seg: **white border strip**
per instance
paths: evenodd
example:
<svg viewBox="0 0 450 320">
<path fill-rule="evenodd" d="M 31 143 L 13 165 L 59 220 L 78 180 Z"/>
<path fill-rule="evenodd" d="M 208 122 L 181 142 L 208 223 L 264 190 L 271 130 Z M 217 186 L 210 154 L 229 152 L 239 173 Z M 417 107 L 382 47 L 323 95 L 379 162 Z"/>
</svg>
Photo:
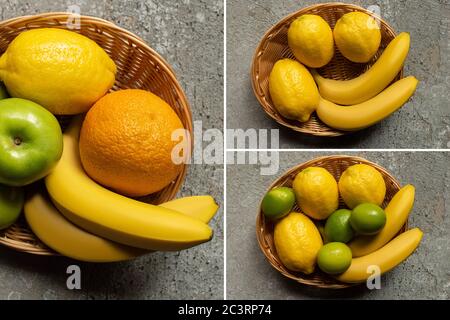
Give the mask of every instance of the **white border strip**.
<svg viewBox="0 0 450 320">
<path fill-rule="evenodd" d="M 225 133 L 224 136 L 224 152 L 223 175 L 223 201 L 224 205 L 223 212 L 224 219 L 223 217 L 224 224 L 223 228 L 224 236 L 224 251 L 223 249 L 224 255 L 223 259 L 224 263 L 224 273 L 223 277 L 224 281 L 223 288 L 224 292 L 223 296 L 224 300 L 227 300 L 227 152 L 226 148 L 227 144 L 227 138 Z M 224 31 L 224 38 L 223 51 L 224 49 L 223 60 L 223 107 L 224 105 L 223 111 L 224 123 L 223 132 L 226 132 L 227 124 L 227 2 L 228 1 L 224 0 Z"/>
</svg>

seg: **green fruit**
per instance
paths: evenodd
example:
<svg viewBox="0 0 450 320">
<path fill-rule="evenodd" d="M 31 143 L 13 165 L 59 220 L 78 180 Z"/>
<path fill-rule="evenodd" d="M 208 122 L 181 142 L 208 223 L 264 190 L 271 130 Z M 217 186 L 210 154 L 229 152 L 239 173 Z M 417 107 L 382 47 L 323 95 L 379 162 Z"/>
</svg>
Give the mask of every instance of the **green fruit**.
<svg viewBox="0 0 450 320">
<path fill-rule="evenodd" d="M 0 185 L 0 229 L 4 229 L 8 227 L 16 221 L 20 214 L 22 210 L 24 203 L 24 192 L 22 188 L 11 187 Z"/>
<path fill-rule="evenodd" d="M 14 98 L 0 100 L 0 183 L 12 186 L 23 186 L 29 184 L 42 178 L 48 174 L 58 162 L 62 154 L 63 144 L 61 129 L 57 120 L 49 111 L 35 103 L 27 100 Z"/>
<path fill-rule="evenodd" d="M 350 220 L 351 225 L 354 230 L 358 233 L 364 235 L 373 235 L 379 233 L 386 223 L 386 215 L 383 209 L 378 206 L 374 204 L 369 203 L 365 203 L 359 205 L 353 209 Z"/>
<path fill-rule="evenodd" d="M 0 82 L 0 100 L 1 100 L 5 99 L 9 97 L 9 95 L 6 89 L 6 88 L 2 82 Z"/>
<path fill-rule="evenodd" d="M 326 238 L 329 242 L 338 242 L 347 243 L 353 238 L 354 234 L 353 230 L 350 224 L 350 219 L 352 212 L 347 209 L 341 209 L 334 212 L 327 220 L 324 231 Z"/>
<path fill-rule="evenodd" d="M 290 213 L 294 205 L 295 201 L 295 195 L 292 189 L 287 187 L 277 187 L 267 193 L 264 198 L 262 202 L 262 210 L 265 216 L 270 219 L 274 220 L 279 219 Z"/>
<path fill-rule="evenodd" d="M 319 268 L 324 272 L 330 274 L 339 274 L 344 272 L 350 267 L 352 260 L 352 253 L 349 247 L 345 244 L 338 242 L 332 242 L 323 246 L 320 250 L 318 254 L 317 261 Z"/>
</svg>

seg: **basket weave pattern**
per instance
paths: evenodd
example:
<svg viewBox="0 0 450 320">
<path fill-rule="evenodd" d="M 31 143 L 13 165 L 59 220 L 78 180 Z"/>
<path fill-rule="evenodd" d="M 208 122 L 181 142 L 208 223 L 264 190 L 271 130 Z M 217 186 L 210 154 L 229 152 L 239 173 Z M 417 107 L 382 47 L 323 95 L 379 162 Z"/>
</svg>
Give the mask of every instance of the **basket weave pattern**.
<svg viewBox="0 0 450 320">
<path fill-rule="evenodd" d="M 285 58 L 295 59 L 288 45 L 287 33 L 290 25 L 295 19 L 305 14 L 313 14 L 321 16 L 333 29 L 338 19 L 343 15 L 349 12 L 360 11 L 368 14 L 375 18 L 380 25 L 380 29 L 382 37 L 380 47 L 372 60 L 365 64 L 354 63 L 344 58 L 335 46 L 335 54 L 331 62 L 323 68 L 317 70 L 324 77 L 337 80 L 347 80 L 355 78 L 369 69 L 376 61 L 386 47 L 396 35 L 395 31 L 383 20 L 366 9 L 353 5 L 341 3 L 326 3 L 311 6 L 300 10 L 284 18 L 269 30 L 263 37 L 255 52 L 251 68 L 251 75 L 253 90 L 264 111 L 278 123 L 295 131 L 317 136 L 340 136 L 346 133 L 329 127 L 319 120 L 314 112 L 311 118 L 308 122 L 303 123 L 296 121 L 287 119 L 280 115 L 274 106 L 270 97 L 269 88 L 269 75 L 275 63 L 279 60 Z M 403 69 L 398 75 L 394 81 L 401 79 L 403 76 Z"/>
<path fill-rule="evenodd" d="M 80 30 L 71 30 L 82 34 L 93 40 L 102 47 L 115 62 L 117 66 L 116 81 L 111 91 L 134 88 L 148 90 L 159 96 L 171 106 L 182 121 L 184 128 L 188 130 L 192 136 L 192 119 L 189 105 L 186 97 L 173 71 L 166 61 L 141 39 L 133 34 L 105 20 L 93 17 L 80 16 Z M 69 15 L 65 13 L 49 13 L 40 15 L 20 17 L 0 22 L 0 53 L 4 52 L 12 40 L 23 31 L 39 28 L 56 28 L 69 29 Z M 0 244 L 25 252 L 42 255 L 55 255 L 54 251 L 45 246 L 31 231 L 24 220 L 20 218 L 18 222 L 0 234 Z M 181 172 L 177 178 L 161 191 L 141 199 L 147 202 L 157 204 L 173 199 L 181 186 L 186 174 L 187 166 L 183 165 Z"/>
<path fill-rule="evenodd" d="M 354 285 L 339 282 L 330 276 L 322 272 L 316 267 L 316 271 L 309 276 L 299 272 L 294 272 L 286 268 L 279 259 L 275 248 L 273 235 L 274 229 L 274 224 L 265 218 L 260 206 L 257 217 L 256 225 L 257 229 L 257 239 L 261 249 L 272 266 L 283 275 L 302 284 L 321 288 L 336 289 L 340 289 L 349 287 Z M 347 156 L 327 156 L 325 157 L 317 158 L 297 166 L 285 173 L 271 185 L 268 191 L 274 188 L 283 186 L 292 187 L 293 181 L 298 173 L 310 166 L 322 167 L 328 170 L 335 178 L 338 181 L 342 173 L 349 167 L 356 164 L 367 164 L 377 169 L 382 175 L 386 184 L 386 195 L 382 207 L 385 208 L 394 195 L 400 190 L 400 184 L 394 177 L 381 166 L 359 157 Z M 339 208 L 345 208 L 345 204 L 340 196 L 339 203 Z M 292 211 L 302 212 L 297 204 L 296 204 Z M 406 223 L 400 232 L 404 232 L 407 227 Z"/>
</svg>

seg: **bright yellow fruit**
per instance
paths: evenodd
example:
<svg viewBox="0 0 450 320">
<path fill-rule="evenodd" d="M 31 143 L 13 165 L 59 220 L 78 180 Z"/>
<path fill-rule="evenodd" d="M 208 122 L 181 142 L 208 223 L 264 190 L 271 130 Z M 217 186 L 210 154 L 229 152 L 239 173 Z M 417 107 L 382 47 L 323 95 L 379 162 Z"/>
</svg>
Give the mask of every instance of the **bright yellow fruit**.
<svg viewBox="0 0 450 320">
<path fill-rule="evenodd" d="M 387 87 L 394 79 L 401 69 L 408 54 L 410 45 L 410 37 L 408 33 L 400 33 L 396 38 L 391 41 L 379 58 L 370 69 L 358 77 L 350 80 L 336 80 L 323 78 L 317 72 L 313 70 L 313 75 L 318 86 L 320 94 L 322 98 L 335 103 L 345 105 L 352 105 L 364 102 L 374 97 Z"/>
<path fill-rule="evenodd" d="M 269 89 L 271 97 L 275 107 L 285 118 L 302 122 L 308 121 L 312 112 L 317 108 L 320 98 L 317 87 L 309 71 L 303 65 L 296 61 L 289 59 L 283 59 L 276 62 L 269 77 Z"/>
<path fill-rule="evenodd" d="M 352 259 L 351 266 L 343 273 L 335 277 L 340 281 L 348 283 L 358 283 L 366 281 L 371 274 L 371 266 L 379 266 L 382 275 L 394 268 L 409 257 L 419 245 L 423 235 L 422 231 L 418 228 L 414 228 L 403 233 L 378 250 L 365 256 Z"/>
<path fill-rule="evenodd" d="M 317 114 L 321 121 L 333 128 L 344 131 L 354 131 L 363 129 L 371 126 L 381 121 L 389 116 L 403 106 L 415 92 L 418 82 L 415 77 L 409 76 L 398 81 L 373 98 L 365 102 L 350 106 L 345 106 L 337 105 L 324 99 L 320 100 L 317 110 Z"/>
<path fill-rule="evenodd" d="M 340 193 L 345 203 L 351 210 L 360 204 L 367 203 L 371 203 L 380 206 L 384 200 L 386 192 L 386 187 L 385 182 L 380 172 L 371 166 L 364 164 L 357 164 L 347 168 L 341 176 L 338 184 Z"/>
<path fill-rule="evenodd" d="M 100 237 L 85 231 L 70 222 L 55 208 L 46 195 L 42 191 L 35 193 L 27 199 L 24 208 L 25 217 L 34 234 L 45 244 L 57 252 L 63 255 L 77 260 L 91 262 L 111 262 L 127 260 L 134 258 L 143 254 L 148 253 L 148 251 L 120 244 Z"/>
<path fill-rule="evenodd" d="M 413 207 L 414 202 L 415 190 L 414 186 L 410 185 L 407 185 L 399 190 L 389 203 L 385 210 L 386 218 L 386 223 L 383 229 L 377 234 L 373 236 L 360 236 L 351 241 L 348 245 L 352 251 L 353 257 L 359 257 L 367 255 L 375 251 L 383 246 L 391 240 L 400 230 L 405 223 Z"/>
<path fill-rule="evenodd" d="M 179 212 L 183 214 L 200 220 L 207 224 L 214 217 L 219 207 L 216 203 L 213 197 L 205 195 L 201 196 L 193 196 L 176 199 L 159 205 L 159 206 Z"/>
<path fill-rule="evenodd" d="M 70 222 L 56 209 L 44 191 L 35 191 L 27 200 L 24 207 L 24 211 L 26 219 L 29 225 L 38 238 L 48 246 L 57 252 L 63 255 L 77 260 L 91 262 L 114 262 L 132 259 L 143 254 L 149 253 L 149 251 L 124 245 L 105 239 L 83 230 Z M 212 197 L 208 196 L 193 196 L 170 201 L 160 205 L 160 206 L 171 209 L 200 220 L 206 223 L 213 217 L 218 207 Z"/>
<path fill-rule="evenodd" d="M 306 216 L 300 213 L 292 212 L 276 224 L 274 231 L 274 243 L 279 257 L 284 266 L 293 271 L 299 271 L 308 274 L 313 273 L 316 265 L 317 255 L 323 244 L 319 231 L 312 221 Z"/>
<path fill-rule="evenodd" d="M 333 33 L 335 42 L 339 50 L 345 58 L 357 63 L 365 63 L 371 60 L 378 50 L 381 42 L 381 35 L 380 28 L 376 20 L 372 17 L 362 12 L 351 12 L 342 16 L 337 22 L 334 28 Z"/>
<path fill-rule="evenodd" d="M 78 141 L 81 121 L 79 117 L 64 134 L 64 150 L 62 158 L 51 174 L 46 177 L 45 181 L 48 192 L 53 202 L 61 213 L 72 222 L 86 230 L 105 238 L 124 244 L 149 250 L 173 251 L 185 249 L 209 241 L 212 237 L 212 230 L 203 222 L 170 209 L 140 202 L 117 194 L 97 184 L 87 176 L 82 167 L 79 156 Z"/>
<path fill-rule="evenodd" d="M 326 169 L 319 167 L 309 167 L 300 172 L 295 178 L 293 182 L 293 187 L 297 202 L 302 211 L 307 215 L 314 219 L 321 220 L 327 219 L 333 212 L 337 210 L 339 202 L 338 186 L 335 179 Z"/>
<path fill-rule="evenodd" d="M 292 22 L 288 30 L 288 44 L 295 57 L 302 63 L 311 68 L 319 68 L 324 66 L 330 62 L 334 54 L 334 43 L 332 30 L 326 21 L 321 16 L 307 14 L 301 16 Z"/>
<path fill-rule="evenodd" d="M 116 65 L 101 47 L 88 38 L 77 33 L 60 29 L 43 28 L 23 32 L 12 41 L 7 50 L 0 59 L 0 78 L 5 84 L 11 96 L 30 100 L 43 106 L 54 114 L 63 115 L 71 115 L 85 112 L 112 87 L 115 81 Z"/>
</svg>

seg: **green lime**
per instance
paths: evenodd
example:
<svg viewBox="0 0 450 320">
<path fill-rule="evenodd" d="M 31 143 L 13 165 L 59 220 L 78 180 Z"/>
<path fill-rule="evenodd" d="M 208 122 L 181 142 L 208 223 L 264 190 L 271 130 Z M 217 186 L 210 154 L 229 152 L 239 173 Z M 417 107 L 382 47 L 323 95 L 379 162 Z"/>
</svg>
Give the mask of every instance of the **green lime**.
<svg viewBox="0 0 450 320">
<path fill-rule="evenodd" d="M 354 233 L 352 228 L 350 224 L 350 219 L 352 212 L 347 209 L 341 209 L 336 211 L 328 218 L 326 222 L 324 231 L 326 236 L 327 241 L 332 242 L 339 242 L 346 243 L 350 241 L 353 237 Z"/>
<path fill-rule="evenodd" d="M 338 242 L 330 242 L 322 247 L 318 253 L 317 262 L 320 269 L 324 272 L 330 274 L 339 274 L 344 272 L 350 267 L 352 260 L 352 253 L 350 248 L 346 244 Z"/>
<path fill-rule="evenodd" d="M 9 96 L 8 92 L 7 92 L 6 88 L 2 82 L 0 82 L 0 100 L 8 98 Z"/>
<path fill-rule="evenodd" d="M 277 187 L 268 192 L 265 196 L 262 202 L 262 210 L 265 216 L 270 219 L 275 220 L 281 218 L 291 212 L 295 202 L 295 195 L 292 189 L 287 187 Z"/>
<path fill-rule="evenodd" d="M 353 229 L 358 233 L 364 235 L 373 235 L 379 232 L 385 226 L 386 222 L 386 215 L 383 209 L 378 206 L 374 204 L 368 203 L 363 203 L 354 208 L 351 215 L 350 222 Z"/>
</svg>

